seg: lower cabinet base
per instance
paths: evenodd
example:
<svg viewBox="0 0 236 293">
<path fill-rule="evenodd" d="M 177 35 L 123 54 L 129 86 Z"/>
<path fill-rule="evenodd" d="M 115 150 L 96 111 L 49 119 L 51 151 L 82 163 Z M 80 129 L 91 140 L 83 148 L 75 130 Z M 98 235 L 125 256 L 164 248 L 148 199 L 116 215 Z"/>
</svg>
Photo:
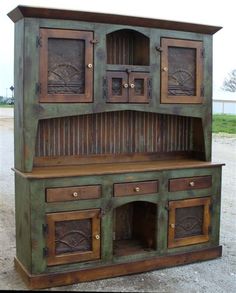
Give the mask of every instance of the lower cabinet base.
<svg viewBox="0 0 236 293">
<path fill-rule="evenodd" d="M 33 275 L 29 274 L 17 258 L 14 259 L 15 263 L 15 267 L 25 282 L 27 286 L 31 289 L 36 289 L 53 287 L 67 285 L 76 283 L 89 281 L 119 276 L 145 272 L 157 269 L 180 265 L 188 264 L 200 261 L 208 260 L 223 256 L 222 255 L 222 246 L 219 246 L 211 248 L 168 256 L 156 257 L 139 261 L 117 264 L 102 266 L 94 268 L 86 269 L 82 269 L 78 271 L 71 271 L 67 272 L 43 274 L 37 275 Z"/>
</svg>

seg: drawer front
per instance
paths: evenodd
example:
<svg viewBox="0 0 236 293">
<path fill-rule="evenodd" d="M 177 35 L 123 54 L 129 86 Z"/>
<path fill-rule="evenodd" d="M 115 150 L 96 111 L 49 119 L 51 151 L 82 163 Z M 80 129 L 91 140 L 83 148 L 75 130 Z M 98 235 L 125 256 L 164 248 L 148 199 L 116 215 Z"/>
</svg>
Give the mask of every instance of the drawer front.
<svg viewBox="0 0 236 293">
<path fill-rule="evenodd" d="M 83 186 L 56 188 L 48 188 L 46 191 L 46 201 L 49 202 L 73 201 L 75 200 L 86 199 L 92 199 L 101 197 L 101 185 L 92 185 L 90 186 Z"/>
<path fill-rule="evenodd" d="M 170 179 L 169 182 L 169 190 L 170 192 L 179 191 L 190 190 L 199 189 L 210 188 L 212 185 L 212 176 L 210 175 L 208 176 L 190 177 L 184 178 Z"/>
<path fill-rule="evenodd" d="M 144 181 L 144 182 L 120 183 L 114 184 L 114 196 L 121 196 L 138 195 L 154 193 L 157 193 L 159 189 L 159 186 L 158 181 Z"/>
</svg>

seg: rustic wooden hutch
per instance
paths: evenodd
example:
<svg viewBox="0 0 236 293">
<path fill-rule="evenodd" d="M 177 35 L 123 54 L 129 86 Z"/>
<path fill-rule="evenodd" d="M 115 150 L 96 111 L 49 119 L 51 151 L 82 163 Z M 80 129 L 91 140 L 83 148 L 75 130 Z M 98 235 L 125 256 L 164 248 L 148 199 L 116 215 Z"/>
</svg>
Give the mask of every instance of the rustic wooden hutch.
<svg viewBox="0 0 236 293">
<path fill-rule="evenodd" d="M 123 275 L 216 258 L 222 254 L 219 238 L 222 164 L 211 163 L 212 69 L 212 37 L 221 27 L 117 15 L 19 6 L 8 14 L 15 23 L 15 186 L 16 214 L 16 251 L 15 266 L 30 288 L 42 288 Z"/>
</svg>

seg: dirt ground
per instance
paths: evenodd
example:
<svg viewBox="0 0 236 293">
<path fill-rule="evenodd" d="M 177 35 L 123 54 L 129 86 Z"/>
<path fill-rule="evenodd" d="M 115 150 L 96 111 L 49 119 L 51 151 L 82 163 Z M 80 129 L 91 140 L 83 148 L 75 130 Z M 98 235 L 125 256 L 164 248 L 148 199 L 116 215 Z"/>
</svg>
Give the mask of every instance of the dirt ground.
<svg viewBox="0 0 236 293">
<path fill-rule="evenodd" d="M 189 293 L 193 292 L 232 293 L 236 292 L 236 136 L 217 135 L 213 135 L 213 161 L 227 164 L 223 168 L 222 196 L 221 219 L 221 227 L 220 242 L 223 247 L 223 256 L 219 259 L 167 269 L 157 270 L 151 272 L 91 282 L 82 283 L 68 286 L 50 288 L 41 291 L 77 291 L 84 292 L 88 291 L 105 292 L 174 292 Z M 19 276 L 14 270 L 13 261 L 15 254 L 15 230 L 14 207 L 14 174 L 12 170 L 13 164 L 13 118 L 0 118 L 0 290 L 28 290 Z"/>
</svg>

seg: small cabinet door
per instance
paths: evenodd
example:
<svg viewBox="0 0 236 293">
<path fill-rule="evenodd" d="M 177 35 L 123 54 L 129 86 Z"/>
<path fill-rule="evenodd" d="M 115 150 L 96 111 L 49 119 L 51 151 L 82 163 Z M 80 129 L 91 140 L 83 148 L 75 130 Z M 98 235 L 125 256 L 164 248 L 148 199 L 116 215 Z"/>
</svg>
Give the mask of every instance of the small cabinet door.
<svg viewBox="0 0 236 293">
<path fill-rule="evenodd" d="M 161 103 L 202 103 L 203 95 L 202 89 L 203 87 L 203 45 L 201 41 L 195 41 L 175 39 L 162 38 L 161 44 L 162 48 L 161 61 Z"/>
<path fill-rule="evenodd" d="M 108 100 L 109 102 L 120 103 L 127 103 L 128 101 L 128 87 L 129 89 L 128 80 L 128 76 L 126 72 L 109 72 L 107 73 L 108 91 Z"/>
<path fill-rule="evenodd" d="M 47 236 L 46 240 L 47 246 L 47 265 L 55 265 L 99 259 L 100 257 L 100 209 L 92 209 L 91 210 L 51 213 L 46 215 L 47 231 Z"/>
<path fill-rule="evenodd" d="M 64 30 L 56 29 L 40 29 L 40 85 L 39 102 L 61 102 L 65 103 L 70 102 L 93 102 L 93 46 L 91 42 L 93 38 L 93 32 L 87 31 Z"/>
<path fill-rule="evenodd" d="M 132 103 L 148 103 L 148 86 L 149 78 L 148 80 L 149 74 L 145 73 L 141 73 L 131 72 L 129 75 L 129 102 Z"/>
<path fill-rule="evenodd" d="M 210 214 L 210 205 L 211 201 L 209 197 L 204 198 L 200 198 L 171 201 L 169 203 L 169 216 L 168 239 L 168 248 L 172 248 L 177 247 L 201 243 L 209 241 Z"/>
<path fill-rule="evenodd" d="M 150 81 L 148 73 L 138 72 L 125 72 L 111 71 L 107 73 L 107 101 L 111 103 L 149 103 L 150 87 Z"/>
</svg>

